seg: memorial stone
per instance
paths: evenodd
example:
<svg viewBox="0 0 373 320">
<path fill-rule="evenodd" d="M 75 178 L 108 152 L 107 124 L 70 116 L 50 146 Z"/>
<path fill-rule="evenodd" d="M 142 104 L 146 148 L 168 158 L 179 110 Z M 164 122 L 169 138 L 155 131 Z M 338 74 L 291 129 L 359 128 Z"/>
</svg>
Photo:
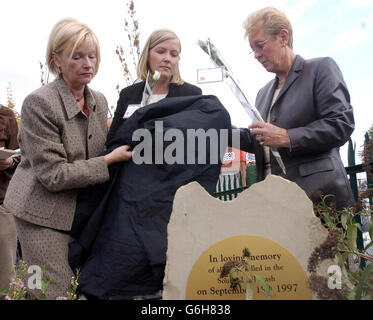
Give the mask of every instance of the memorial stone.
<svg viewBox="0 0 373 320">
<path fill-rule="evenodd" d="M 175 195 L 172 214 L 168 227 L 168 240 L 167 261 L 164 280 L 163 299 L 223 300 L 236 299 L 245 299 L 246 288 L 243 286 L 232 289 L 228 277 L 220 278 L 220 272 L 227 261 L 242 261 L 242 250 L 246 248 L 250 251 L 249 266 L 249 274 L 255 277 L 257 275 L 263 277 L 270 289 L 272 299 L 310 299 L 314 297 L 309 287 L 307 267 L 308 260 L 313 250 L 327 238 L 327 231 L 321 224 L 320 219 L 314 215 L 312 203 L 303 191 L 294 183 L 277 176 L 269 175 L 266 180 L 251 186 L 232 201 L 222 201 L 209 195 L 198 183 L 194 182 L 180 188 Z M 256 279 L 254 289 L 254 299 L 267 299 L 260 282 Z M 321 267 L 320 271 L 327 278 L 327 265 Z M 332 260 L 324 263 L 334 264 Z"/>
</svg>

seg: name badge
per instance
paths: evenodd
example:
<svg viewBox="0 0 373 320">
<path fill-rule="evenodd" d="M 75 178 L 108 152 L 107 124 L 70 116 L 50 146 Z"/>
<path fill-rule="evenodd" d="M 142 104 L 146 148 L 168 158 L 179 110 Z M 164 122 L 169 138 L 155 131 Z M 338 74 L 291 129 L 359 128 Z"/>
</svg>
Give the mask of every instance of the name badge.
<svg viewBox="0 0 373 320">
<path fill-rule="evenodd" d="M 132 104 L 128 105 L 127 109 L 123 117 L 125 119 L 126 119 L 132 116 L 133 113 L 141 107 L 141 104 Z"/>
</svg>

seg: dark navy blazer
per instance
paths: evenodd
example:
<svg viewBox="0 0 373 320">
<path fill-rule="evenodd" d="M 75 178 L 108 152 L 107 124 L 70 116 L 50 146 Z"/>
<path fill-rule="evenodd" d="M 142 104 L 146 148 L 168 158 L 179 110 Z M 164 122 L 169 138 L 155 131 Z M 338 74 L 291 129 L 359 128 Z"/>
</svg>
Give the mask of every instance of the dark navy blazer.
<svg viewBox="0 0 373 320">
<path fill-rule="evenodd" d="M 143 93 L 145 85 L 144 81 L 140 82 L 125 88 L 120 92 L 120 96 L 117 105 L 113 121 L 110 128 L 108 135 L 108 142 L 114 136 L 118 128 L 122 125 L 123 121 L 127 121 L 123 117 L 127 109 L 129 104 L 140 104 L 142 100 Z M 198 95 L 202 95 L 202 90 L 196 86 L 185 82 L 181 85 L 178 85 L 171 83 L 169 88 L 169 92 L 167 97 L 177 97 Z"/>
</svg>

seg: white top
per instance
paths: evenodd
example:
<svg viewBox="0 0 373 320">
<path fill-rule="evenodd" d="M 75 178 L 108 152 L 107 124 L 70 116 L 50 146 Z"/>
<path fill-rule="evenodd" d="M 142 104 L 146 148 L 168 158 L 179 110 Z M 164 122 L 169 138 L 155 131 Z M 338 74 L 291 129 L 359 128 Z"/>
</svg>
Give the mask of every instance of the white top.
<svg viewBox="0 0 373 320">
<path fill-rule="evenodd" d="M 147 105 L 158 102 L 163 99 L 167 96 L 167 92 L 166 94 L 153 94 L 151 95 L 147 104 Z M 145 106 L 145 102 L 148 97 L 149 96 L 145 93 L 143 93 L 143 98 L 141 104 L 141 106 Z"/>
</svg>

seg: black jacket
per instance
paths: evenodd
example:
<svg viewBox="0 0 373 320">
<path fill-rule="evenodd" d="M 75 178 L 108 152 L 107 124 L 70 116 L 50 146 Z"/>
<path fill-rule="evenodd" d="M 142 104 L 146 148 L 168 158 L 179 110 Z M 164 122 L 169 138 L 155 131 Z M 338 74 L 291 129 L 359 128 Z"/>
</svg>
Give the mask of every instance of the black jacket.
<svg viewBox="0 0 373 320">
<path fill-rule="evenodd" d="M 129 104 L 140 104 L 142 99 L 142 95 L 144 90 L 145 84 L 144 80 L 143 81 L 127 87 L 123 89 L 120 93 L 120 97 L 118 101 L 116 110 L 114 116 L 108 135 L 108 141 L 110 141 L 112 137 L 116 132 L 119 127 L 126 121 L 123 117 L 127 109 Z M 186 96 L 201 95 L 202 93 L 201 89 L 195 86 L 185 82 L 183 85 L 170 84 L 169 91 L 167 97 L 179 97 Z"/>
<path fill-rule="evenodd" d="M 116 298 L 152 294 L 162 289 L 167 245 L 167 226 L 171 213 L 174 196 L 179 187 L 193 181 L 197 181 L 210 193 L 215 192 L 221 165 L 221 160 L 217 163 L 191 164 L 186 163 L 188 153 L 188 143 L 183 143 L 185 160 L 184 164 L 135 164 L 133 160 L 119 164 L 110 167 L 110 181 L 106 184 L 83 191 L 78 199 L 76 213 L 72 231 L 77 240 L 70 244 L 69 261 L 72 268 L 80 267 L 79 290 L 87 295 L 102 298 Z M 157 103 L 139 109 L 117 129 L 107 142 L 108 151 L 120 144 L 130 144 L 134 149 L 139 142 L 132 141 L 132 133 L 139 128 L 146 128 L 154 135 L 155 121 L 162 121 L 165 133 L 168 129 L 179 129 L 183 137 L 187 138 L 187 129 L 202 129 L 206 132 L 210 129 L 224 129 L 231 133 L 231 126 L 229 114 L 215 96 L 195 96 L 164 99 Z M 200 152 L 205 152 L 208 160 L 211 156 L 210 147 L 211 140 L 207 139 L 206 149 L 201 150 L 196 147 L 195 160 Z M 226 148 L 219 148 L 219 160 L 223 157 Z M 174 142 L 165 142 L 163 152 Z M 152 154 L 156 153 L 153 145 Z"/>
</svg>

